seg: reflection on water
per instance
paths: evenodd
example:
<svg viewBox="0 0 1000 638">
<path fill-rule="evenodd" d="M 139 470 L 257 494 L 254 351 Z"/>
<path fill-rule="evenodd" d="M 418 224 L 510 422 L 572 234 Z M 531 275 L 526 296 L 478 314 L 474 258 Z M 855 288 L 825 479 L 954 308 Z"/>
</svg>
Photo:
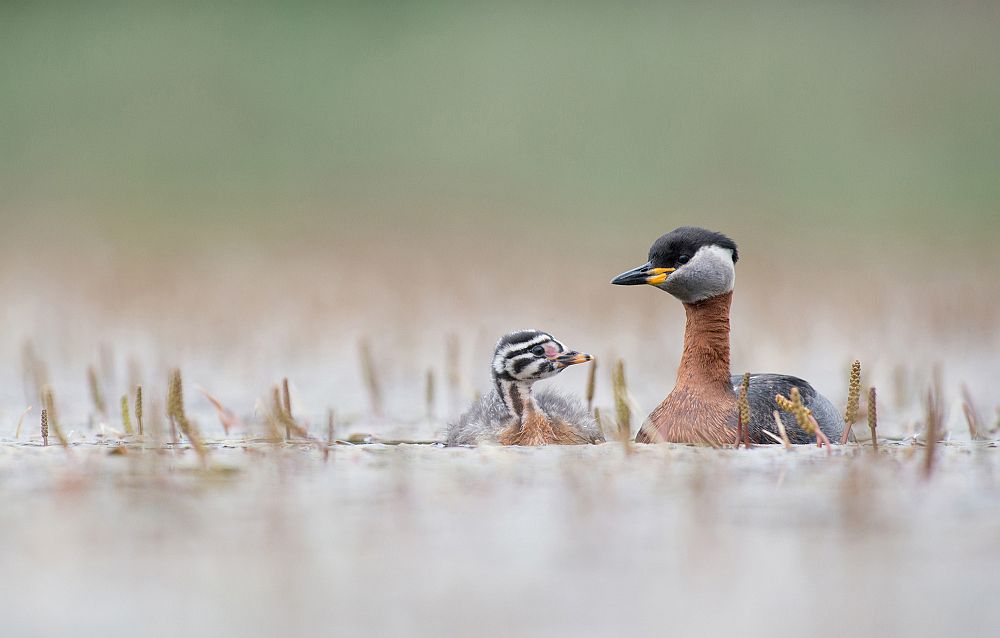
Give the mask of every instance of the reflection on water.
<svg viewBox="0 0 1000 638">
<path fill-rule="evenodd" d="M 992 604 L 1000 510 L 994 497 L 1000 460 L 996 447 L 954 443 L 939 448 L 939 466 L 929 482 L 920 477 L 921 448 L 887 445 L 878 459 L 867 448 L 849 447 L 829 455 L 808 445 L 788 452 L 775 446 L 736 452 L 668 445 L 640 446 L 627 456 L 618 444 L 572 447 L 451 449 L 404 445 L 336 446 L 327 460 L 314 448 L 233 441 L 212 448 L 210 471 L 201 470 L 192 451 L 159 452 L 132 447 L 120 455 L 101 445 L 77 445 L 69 458 L 61 448 L 0 444 L 0 469 L 6 504 L 0 515 L 0 593 L 11 635 L 87 632 L 106 636 L 130 635 L 152 622 L 151 635 L 313 635 L 319 630 L 351 635 L 573 635 L 664 634 L 816 635 L 937 634 L 986 635 L 1000 620 Z"/>
</svg>

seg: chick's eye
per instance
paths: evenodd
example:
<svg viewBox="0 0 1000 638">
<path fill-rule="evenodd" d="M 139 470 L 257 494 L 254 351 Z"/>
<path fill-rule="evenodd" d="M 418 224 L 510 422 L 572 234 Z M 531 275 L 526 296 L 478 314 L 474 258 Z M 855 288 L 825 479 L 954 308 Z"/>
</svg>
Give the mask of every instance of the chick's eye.
<svg viewBox="0 0 1000 638">
<path fill-rule="evenodd" d="M 685 264 L 689 261 L 690 257 L 687 255 L 681 255 L 677 258 L 677 262 L 680 264 Z"/>
<path fill-rule="evenodd" d="M 532 348 L 531 353 L 536 356 L 542 356 L 545 354 L 545 350 L 543 346 L 539 345 Z"/>
</svg>

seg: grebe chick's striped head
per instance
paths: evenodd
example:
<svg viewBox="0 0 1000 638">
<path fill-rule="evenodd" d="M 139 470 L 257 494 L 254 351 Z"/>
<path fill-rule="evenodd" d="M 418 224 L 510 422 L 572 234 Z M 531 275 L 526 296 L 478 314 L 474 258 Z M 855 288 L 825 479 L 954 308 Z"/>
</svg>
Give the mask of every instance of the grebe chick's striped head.
<svg viewBox="0 0 1000 638">
<path fill-rule="evenodd" d="M 592 361 L 591 355 L 569 349 L 549 334 L 538 330 L 523 330 L 506 334 L 498 341 L 493 358 L 492 367 L 493 376 L 499 380 L 529 383 L 554 376 L 570 365 Z"/>
<path fill-rule="evenodd" d="M 680 227 L 658 238 L 650 248 L 647 263 L 623 273 L 612 280 L 611 284 L 622 285 L 648 284 L 670 293 L 684 303 L 694 303 L 732 291 L 735 283 L 735 264 L 739 258 L 735 241 L 720 233 L 696 227 Z"/>
</svg>

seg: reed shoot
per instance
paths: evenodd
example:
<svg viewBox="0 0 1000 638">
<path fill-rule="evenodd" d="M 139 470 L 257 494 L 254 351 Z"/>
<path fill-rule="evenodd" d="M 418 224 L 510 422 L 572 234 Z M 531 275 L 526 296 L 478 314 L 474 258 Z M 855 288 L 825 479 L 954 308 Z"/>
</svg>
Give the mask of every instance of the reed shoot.
<svg viewBox="0 0 1000 638">
<path fill-rule="evenodd" d="M 433 420 L 434 416 L 435 394 L 435 379 L 433 369 L 428 368 L 425 375 L 425 412 L 427 420 Z"/>
<path fill-rule="evenodd" d="M 138 431 L 139 436 L 144 436 L 143 411 L 143 404 L 142 385 L 136 386 L 135 401 L 135 413 Z"/>
<path fill-rule="evenodd" d="M 923 477 L 928 480 L 934 471 L 937 443 L 942 434 L 943 418 L 943 410 L 940 397 L 940 389 L 936 382 L 928 390 L 926 401 L 926 428 L 925 432 L 926 442 L 923 469 Z"/>
<path fill-rule="evenodd" d="M 792 446 L 783 422 L 780 417 L 778 410 L 773 410 L 773 417 L 775 421 L 778 432 L 786 450 L 791 450 Z"/>
<path fill-rule="evenodd" d="M 21 432 L 25 416 L 31 411 L 32 407 L 29 405 L 21 414 L 18 419 L 17 424 L 15 430 L 14 438 L 19 439 Z"/>
<path fill-rule="evenodd" d="M 844 421 L 844 428 L 840 443 L 845 445 L 848 441 L 852 427 L 857 418 L 857 414 L 859 406 L 861 383 L 861 364 L 859 360 L 855 360 L 851 367 L 847 403 L 845 410 Z"/>
<path fill-rule="evenodd" d="M 306 429 L 295 420 L 290 411 L 290 404 L 287 400 L 287 392 L 276 386 L 273 391 L 273 413 L 275 421 L 284 428 L 286 435 L 286 440 L 290 440 L 292 436 L 295 436 L 312 441 L 313 440 Z M 287 388 L 287 384 L 282 384 L 282 388 Z"/>
<path fill-rule="evenodd" d="M 810 419 L 811 411 L 801 402 L 801 395 L 798 388 L 793 387 L 790 392 L 790 398 L 787 398 L 780 394 L 776 395 L 775 400 L 778 406 L 784 411 L 792 414 L 795 418 L 799 428 L 810 434 L 814 434 L 814 428 L 813 423 Z"/>
<path fill-rule="evenodd" d="M 738 427 L 736 443 L 737 450 L 742 442 L 745 448 L 750 448 L 750 443 L 749 427 L 751 415 L 748 398 L 750 379 L 750 372 L 745 372 L 743 376 L 738 397 Z"/>
<path fill-rule="evenodd" d="M 328 459 L 331 447 L 335 444 L 335 440 L 334 436 L 335 432 L 335 416 L 334 411 L 332 408 L 327 411 L 326 445 L 324 451 L 324 460 Z"/>
<path fill-rule="evenodd" d="M 107 416 L 107 409 L 96 371 L 93 366 L 89 366 L 87 370 L 87 377 L 90 394 L 96 411 L 100 415 Z"/>
<path fill-rule="evenodd" d="M 980 428 L 981 420 L 968 388 L 964 383 L 961 389 L 963 401 L 962 408 L 969 430 L 971 440 L 975 441 L 983 438 Z"/>
<path fill-rule="evenodd" d="M 47 413 L 47 418 L 50 431 L 54 434 L 61 445 L 68 448 L 68 440 L 62 430 L 57 414 L 55 406 L 54 392 L 50 386 L 45 386 L 42 391 L 43 406 Z"/>
<path fill-rule="evenodd" d="M 228 435 L 232 429 L 242 425 L 241 421 L 237 415 L 227 408 L 216 398 L 203 388 L 198 389 L 203 395 L 214 407 L 225 434 Z"/>
<path fill-rule="evenodd" d="M 877 424 L 877 396 L 875 387 L 870 387 L 868 395 L 867 414 L 867 420 L 871 436 L 873 450 L 877 455 L 878 451 Z"/>
<path fill-rule="evenodd" d="M 204 444 L 197 426 L 187 418 L 184 407 L 183 396 L 183 383 L 180 370 L 175 368 L 171 373 L 168 388 L 167 410 L 172 426 L 176 426 L 189 441 L 199 457 L 203 465 L 207 465 L 207 449 Z"/>
<path fill-rule="evenodd" d="M 810 409 L 806 407 L 802 401 L 801 394 L 797 386 L 790 389 L 790 398 L 787 398 L 780 394 L 776 395 L 775 400 L 779 407 L 783 410 L 790 413 L 794 416 L 799 427 L 804 431 L 815 436 L 818 448 L 826 445 L 828 454 L 830 451 L 830 441 L 819 427 L 817 421 L 813 416 Z"/>
<path fill-rule="evenodd" d="M 616 411 L 618 436 L 623 443 L 629 441 L 631 430 L 631 411 L 628 400 L 627 393 L 627 386 L 623 360 L 618 359 L 615 364 L 612 374 L 613 392 Z"/>
<path fill-rule="evenodd" d="M 362 340 L 359 345 L 359 352 L 363 376 L 369 395 L 372 412 L 377 416 L 381 416 L 383 413 L 382 393 L 370 345 L 367 340 Z"/>
<path fill-rule="evenodd" d="M 130 408 L 127 394 L 123 394 L 120 399 L 121 409 L 121 415 L 124 431 L 126 435 L 132 435 L 134 432 L 130 416 Z"/>
<path fill-rule="evenodd" d="M 588 411 L 594 414 L 593 400 L 594 402 L 596 380 L 597 360 L 598 359 L 594 358 L 591 361 L 588 373 L 585 395 Z"/>
<path fill-rule="evenodd" d="M 291 421 L 292 417 L 291 403 L 290 398 L 289 383 L 287 377 L 282 379 L 281 389 L 282 409 L 288 420 Z M 286 440 L 290 440 L 291 436 L 291 430 L 286 426 L 285 436 Z"/>
</svg>

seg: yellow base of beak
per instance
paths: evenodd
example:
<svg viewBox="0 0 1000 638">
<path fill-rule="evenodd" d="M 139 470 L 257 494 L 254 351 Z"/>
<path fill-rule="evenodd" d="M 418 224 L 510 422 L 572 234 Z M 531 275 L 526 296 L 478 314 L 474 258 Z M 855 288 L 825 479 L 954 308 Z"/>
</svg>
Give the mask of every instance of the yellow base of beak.
<svg viewBox="0 0 1000 638">
<path fill-rule="evenodd" d="M 676 268 L 654 268 L 649 271 L 650 276 L 645 279 L 646 283 L 650 285 L 658 285 L 664 283 L 667 279 L 670 273 L 674 272 Z"/>
</svg>

